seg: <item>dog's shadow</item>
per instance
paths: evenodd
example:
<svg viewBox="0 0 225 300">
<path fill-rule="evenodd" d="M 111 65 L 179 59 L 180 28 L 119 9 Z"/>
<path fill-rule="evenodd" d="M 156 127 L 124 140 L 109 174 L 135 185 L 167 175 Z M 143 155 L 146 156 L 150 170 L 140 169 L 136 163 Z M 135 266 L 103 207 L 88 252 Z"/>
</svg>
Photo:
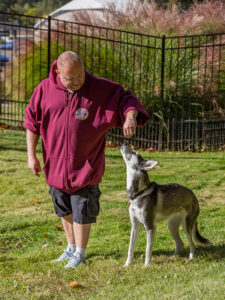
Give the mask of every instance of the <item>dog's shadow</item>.
<svg viewBox="0 0 225 300">
<path fill-rule="evenodd" d="M 217 261 L 224 260 L 225 258 L 225 244 L 214 245 L 210 246 L 205 246 L 197 245 L 196 243 L 195 250 L 195 258 L 199 258 L 206 261 Z M 170 257 L 176 257 L 187 258 L 188 260 L 189 251 L 189 247 L 185 246 L 183 250 L 178 254 L 176 256 L 174 255 L 174 251 L 156 250 L 153 249 L 152 257 L 158 257 L 163 256 Z M 93 252 L 89 254 L 89 258 L 95 257 L 95 258 L 99 257 L 103 257 L 105 259 L 112 258 L 117 259 L 126 258 L 127 252 L 125 256 L 123 249 L 116 251 L 110 251 L 105 253 L 101 253 Z M 144 256 L 145 258 L 145 250 L 142 251 L 138 250 L 134 252 L 134 259 L 143 259 Z"/>
<path fill-rule="evenodd" d="M 207 261 L 217 261 L 224 260 L 225 258 L 225 244 L 213 245 L 209 246 L 205 246 L 197 245 L 196 243 L 195 250 L 195 258 L 198 258 L 203 259 Z M 153 249 L 152 257 L 166 256 L 171 257 L 177 257 L 188 258 L 189 252 L 190 251 L 188 246 L 185 246 L 183 250 L 179 253 L 176 255 L 174 255 L 174 251 L 156 250 Z M 144 251 L 136 251 L 134 254 L 134 258 L 142 257 L 146 255 Z"/>
</svg>

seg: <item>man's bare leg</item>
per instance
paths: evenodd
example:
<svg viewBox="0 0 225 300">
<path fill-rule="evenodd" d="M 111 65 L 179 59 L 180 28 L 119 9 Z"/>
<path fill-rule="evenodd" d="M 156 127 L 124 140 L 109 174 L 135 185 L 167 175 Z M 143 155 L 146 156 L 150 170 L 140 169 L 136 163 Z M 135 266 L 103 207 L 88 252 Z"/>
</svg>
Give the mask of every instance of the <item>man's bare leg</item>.
<svg viewBox="0 0 225 300">
<path fill-rule="evenodd" d="M 73 224 L 74 232 L 75 236 L 76 244 L 77 247 L 85 249 L 87 245 L 89 238 L 91 228 L 91 224 L 81 224 L 74 222 Z"/>
<path fill-rule="evenodd" d="M 89 236 L 91 228 L 91 224 L 81 224 L 74 222 L 73 225 L 76 243 L 76 251 L 74 255 L 75 256 L 71 258 L 68 263 L 65 267 L 65 269 L 72 268 L 74 268 L 81 263 L 85 263 L 86 261 L 86 248 L 89 238 Z"/>
<path fill-rule="evenodd" d="M 73 231 L 73 222 L 72 218 L 73 218 L 72 214 L 69 215 L 61 218 L 62 220 L 63 227 L 65 232 L 68 244 L 67 248 L 66 249 L 60 257 L 54 260 L 52 260 L 53 263 L 58 262 L 62 262 L 73 257 L 74 254 L 76 249 L 74 232 Z"/>
<path fill-rule="evenodd" d="M 63 217 L 62 218 L 62 222 L 63 226 L 66 236 L 68 244 L 75 244 L 75 238 L 73 226 L 73 216 L 71 213 L 70 215 Z"/>
</svg>

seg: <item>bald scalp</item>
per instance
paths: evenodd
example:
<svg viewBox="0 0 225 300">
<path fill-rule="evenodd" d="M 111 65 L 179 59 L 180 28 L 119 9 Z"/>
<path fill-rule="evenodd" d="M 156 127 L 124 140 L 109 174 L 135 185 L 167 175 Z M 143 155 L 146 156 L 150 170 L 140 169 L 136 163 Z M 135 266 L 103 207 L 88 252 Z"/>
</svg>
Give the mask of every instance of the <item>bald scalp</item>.
<svg viewBox="0 0 225 300">
<path fill-rule="evenodd" d="M 63 66 L 68 66 L 75 65 L 80 64 L 78 65 L 83 65 L 82 61 L 78 54 L 72 51 L 66 51 L 62 53 L 61 53 L 58 58 L 57 61 L 57 69 L 60 71 Z"/>
</svg>

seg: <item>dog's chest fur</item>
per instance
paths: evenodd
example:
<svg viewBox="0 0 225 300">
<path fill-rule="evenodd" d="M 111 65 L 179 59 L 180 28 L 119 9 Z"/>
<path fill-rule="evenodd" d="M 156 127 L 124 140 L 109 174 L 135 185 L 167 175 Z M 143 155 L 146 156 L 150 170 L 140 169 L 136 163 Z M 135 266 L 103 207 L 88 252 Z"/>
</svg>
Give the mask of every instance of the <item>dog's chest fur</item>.
<svg viewBox="0 0 225 300">
<path fill-rule="evenodd" d="M 132 220 L 133 217 L 137 218 L 137 220 L 143 224 L 144 224 L 147 216 L 147 213 L 144 206 L 140 206 L 138 202 L 134 200 L 130 205 L 129 209 L 129 213 Z"/>
<path fill-rule="evenodd" d="M 150 188 L 145 190 L 143 193 L 132 200 L 130 198 L 129 202 L 130 206 L 129 207 L 129 211 L 131 219 L 134 217 L 140 222 L 146 226 L 148 227 L 154 223 L 155 215 L 156 215 L 157 199 L 157 187 L 153 184 Z"/>
</svg>

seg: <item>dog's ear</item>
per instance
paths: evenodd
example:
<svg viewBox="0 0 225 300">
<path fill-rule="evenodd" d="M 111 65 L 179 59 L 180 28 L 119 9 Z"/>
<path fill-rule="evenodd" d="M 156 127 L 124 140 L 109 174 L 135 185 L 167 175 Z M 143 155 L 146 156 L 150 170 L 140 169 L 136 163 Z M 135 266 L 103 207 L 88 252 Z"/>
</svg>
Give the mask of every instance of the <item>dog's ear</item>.
<svg viewBox="0 0 225 300">
<path fill-rule="evenodd" d="M 152 168 L 158 164 L 158 161 L 144 160 L 141 164 L 141 170 L 147 171 Z"/>
</svg>

